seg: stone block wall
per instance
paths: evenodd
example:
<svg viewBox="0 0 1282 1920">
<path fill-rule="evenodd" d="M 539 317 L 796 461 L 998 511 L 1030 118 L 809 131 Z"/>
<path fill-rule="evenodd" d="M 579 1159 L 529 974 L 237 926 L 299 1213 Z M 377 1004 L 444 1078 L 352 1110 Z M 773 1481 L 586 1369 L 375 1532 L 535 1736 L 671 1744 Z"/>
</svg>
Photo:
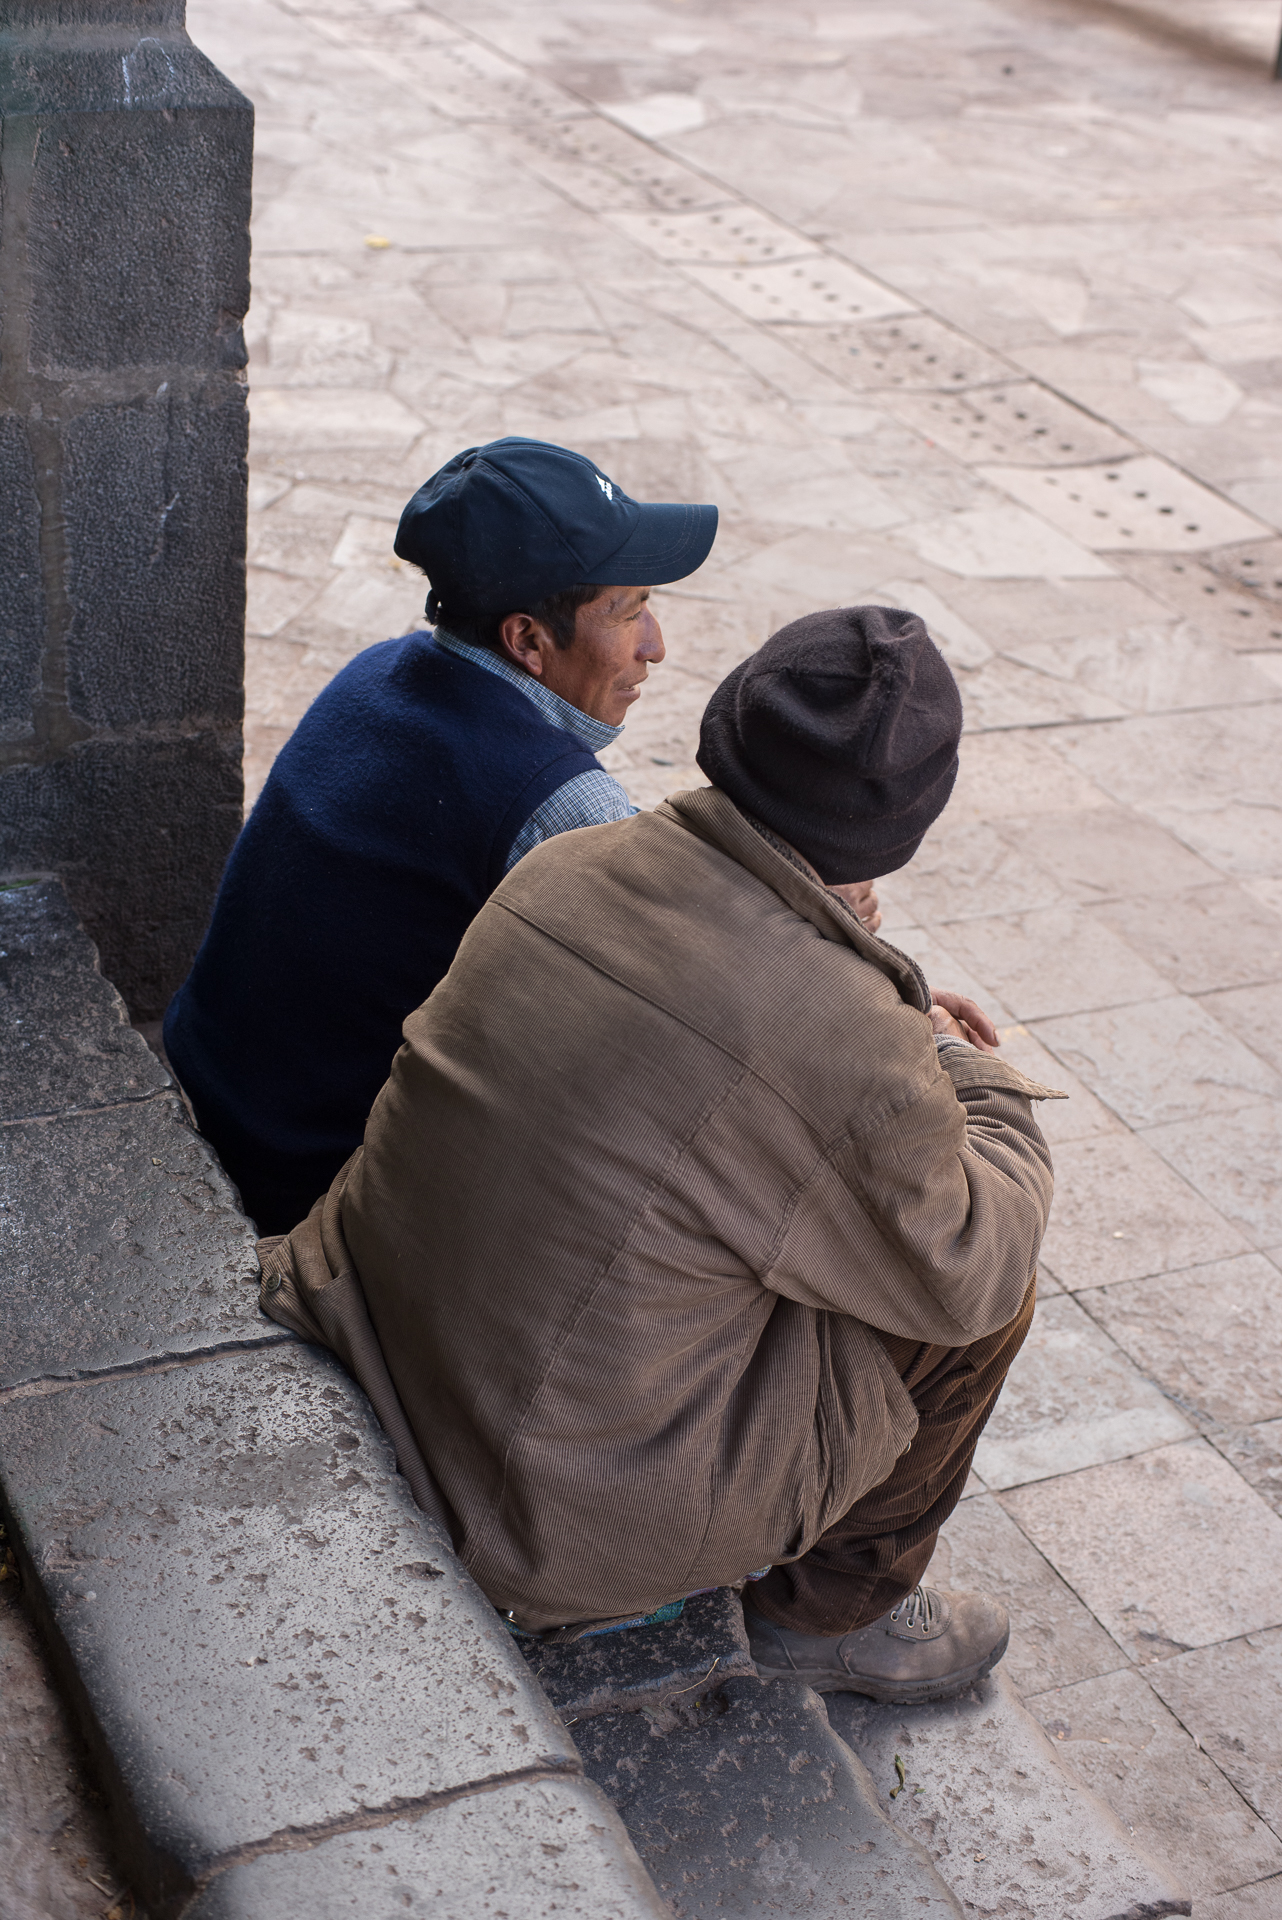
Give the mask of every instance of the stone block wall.
<svg viewBox="0 0 1282 1920">
<path fill-rule="evenodd" d="M 56 872 L 137 1019 L 157 1018 L 192 958 L 241 815 L 246 417 L 242 321 L 247 305 L 253 108 L 187 39 L 183 0 L 10 0 L 0 30 L 0 500 L 0 872 Z"/>
</svg>

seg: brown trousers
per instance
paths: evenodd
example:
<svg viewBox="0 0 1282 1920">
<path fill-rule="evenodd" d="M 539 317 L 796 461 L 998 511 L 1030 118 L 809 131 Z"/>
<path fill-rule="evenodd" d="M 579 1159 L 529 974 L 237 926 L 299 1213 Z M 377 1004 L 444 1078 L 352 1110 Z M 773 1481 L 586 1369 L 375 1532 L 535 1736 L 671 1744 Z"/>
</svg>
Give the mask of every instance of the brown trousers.
<svg viewBox="0 0 1282 1920">
<path fill-rule="evenodd" d="M 1032 1321 L 1036 1290 L 1034 1281 L 1015 1320 L 992 1335 L 961 1349 L 927 1345 L 884 1334 L 880 1337 L 913 1398 L 921 1424 L 911 1444 L 885 1481 L 862 1497 L 797 1561 L 773 1568 L 769 1575 L 745 1589 L 745 1601 L 769 1622 L 804 1633 L 834 1637 L 873 1623 L 912 1590 L 928 1567 L 939 1530 L 961 1498 L 979 1438 Z"/>
</svg>

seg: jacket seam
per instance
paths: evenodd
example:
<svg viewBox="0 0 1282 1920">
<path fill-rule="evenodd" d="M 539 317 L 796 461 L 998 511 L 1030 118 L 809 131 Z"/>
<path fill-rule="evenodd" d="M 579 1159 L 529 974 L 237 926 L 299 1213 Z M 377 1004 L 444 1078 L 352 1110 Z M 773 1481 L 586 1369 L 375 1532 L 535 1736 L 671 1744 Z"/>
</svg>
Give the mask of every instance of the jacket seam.
<svg viewBox="0 0 1282 1920">
<path fill-rule="evenodd" d="M 784 1212 L 782 1229 L 772 1249 L 766 1275 L 774 1272 L 796 1210 L 807 1190 L 842 1149 L 856 1140 L 855 1128 L 848 1127 L 828 1144 L 812 1165 L 804 1179 L 793 1189 Z M 930 1270 L 918 1261 L 900 1254 L 904 1264 L 941 1308 L 953 1318 L 968 1340 L 973 1338 L 955 1312 L 954 1304 L 941 1298 Z M 874 1229 L 883 1240 L 874 1204 L 864 1181 L 858 1177 L 850 1178 L 835 1173 L 835 1177 L 855 1195 Z M 1006 1184 L 1014 1189 L 1016 1198 L 1036 1206 L 1035 1198 L 1006 1171 L 976 1152 L 966 1138 L 958 1155 L 970 1152 Z M 924 1090 L 902 1109 L 886 1113 L 871 1131 L 881 1131 L 886 1123 L 919 1103 L 926 1096 Z M 827 1307 L 818 1311 L 841 1312 L 839 1308 Z"/>
<path fill-rule="evenodd" d="M 501 1481 L 490 1517 L 491 1526 L 497 1525 L 507 1496 L 511 1454 L 524 1436 L 535 1399 L 543 1389 L 565 1343 L 580 1317 L 589 1310 L 598 1292 L 604 1286 L 660 1191 L 666 1190 L 677 1167 L 719 1108 L 731 1097 L 751 1070 L 741 1063 L 741 1073 L 718 1088 L 695 1119 L 686 1135 L 673 1143 L 664 1161 L 624 1223 L 614 1244 L 603 1253 L 602 1260 L 575 1301 L 568 1308 L 560 1330 L 548 1351 L 543 1365 L 523 1397 L 502 1457 Z"/>
<path fill-rule="evenodd" d="M 686 1030 L 696 1035 L 726 1058 L 733 1061 L 798 1117 L 817 1138 L 824 1138 L 820 1124 L 798 1101 L 739 1053 L 695 1022 L 654 997 L 607 966 L 583 953 L 509 901 L 493 895 L 490 904 L 510 913 L 586 966 Z M 894 1105 L 884 1105 L 875 1111 L 874 1125 L 902 1110 Z M 873 965 L 852 949 L 853 958 L 868 966 Z M 910 1097 L 903 1105 L 910 1105 L 925 1092 Z M 922 1012 L 901 1001 L 911 1012 Z"/>
</svg>

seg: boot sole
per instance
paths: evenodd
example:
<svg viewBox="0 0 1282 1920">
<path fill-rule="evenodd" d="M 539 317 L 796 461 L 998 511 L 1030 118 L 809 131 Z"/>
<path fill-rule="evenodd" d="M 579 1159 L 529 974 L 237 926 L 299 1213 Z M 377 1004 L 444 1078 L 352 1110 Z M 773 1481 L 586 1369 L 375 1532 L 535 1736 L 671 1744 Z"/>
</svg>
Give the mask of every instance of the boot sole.
<svg viewBox="0 0 1282 1920">
<path fill-rule="evenodd" d="M 1008 1650 L 1009 1628 L 998 1644 L 980 1661 L 962 1671 L 924 1681 L 880 1681 L 870 1676 L 834 1673 L 832 1669 L 815 1670 L 775 1668 L 756 1661 L 758 1675 L 762 1680 L 791 1679 L 809 1686 L 819 1693 L 850 1692 L 869 1698 L 878 1704 L 916 1705 L 949 1700 L 963 1693 L 988 1676 Z"/>
</svg>

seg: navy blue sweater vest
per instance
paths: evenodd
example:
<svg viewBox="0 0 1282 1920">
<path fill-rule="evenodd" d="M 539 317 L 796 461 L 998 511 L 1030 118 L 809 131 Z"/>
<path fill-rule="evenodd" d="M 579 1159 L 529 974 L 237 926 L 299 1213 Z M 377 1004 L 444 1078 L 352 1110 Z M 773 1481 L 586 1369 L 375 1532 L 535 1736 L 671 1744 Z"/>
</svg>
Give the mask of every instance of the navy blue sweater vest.
<svg viewBox="0 0 1282 1920">
<path fill-rule="evenodd" d="M 198 1116 L 263 1234 L 290 1230 L 361 1142 L 366 1118 L 401 1042 L 401 1024 L 443 977 L 471 920 L 502 877 L 513 840 L 532 812 L 564 782 L 600 764 L 578 738 L 548 721 L 518 688 L 418 633 L 372 647 L 350 662 L 315 701 L 282 751 L 229 859 L 205 940 L 165 1019 L 165 1046 Z"/>
</svg>

